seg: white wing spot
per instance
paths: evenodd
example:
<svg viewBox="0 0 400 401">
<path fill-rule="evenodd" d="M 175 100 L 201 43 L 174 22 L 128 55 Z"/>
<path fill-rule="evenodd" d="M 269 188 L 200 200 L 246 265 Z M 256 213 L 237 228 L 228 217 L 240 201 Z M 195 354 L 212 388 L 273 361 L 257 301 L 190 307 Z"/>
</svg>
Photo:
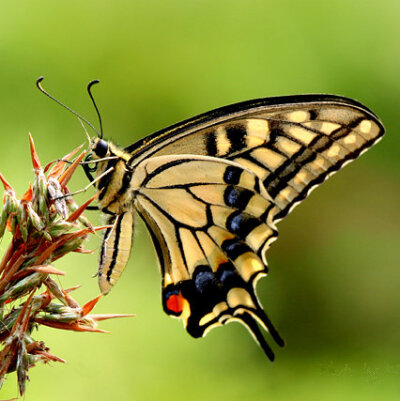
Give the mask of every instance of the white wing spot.
<svg viewBox="0 0 400 401">
<path fill-rule="evenodd" d="M 320 131 L 321 129 L 321 132 L 327 135 L 329 135 L 335 130 L 341 127 L 339 124 L 328 122 L 323 122 Z"/>
<path fill-rule="evenodd" d="M 328 157 L 333 158 L 340 158 L 341 152 L 341 147 L 337 144 L 333 144 L 327 151 L 326 153 Z"/>
<path fill-rule="evenodd" d="M 241 288 L 233 288 L 228 292 L 227 297 L 227 302 L 230 307 L 233 308 L 240 306 L 254 307 L 254 305 L 249 294 L 245 289 Z"/>
<path fill-rule="evenodd" d="M 364 120 L 360 123 L 359 128 L 362 133 L 369 133 L 371 129 L 372 125 L 372 124 L 370 120 Z"/>
<path fill-rule="evenodd" d="M 228 138 L 227 137 L 226 132 L 224 127 L 221 126 L 217 128 L 217 137 L 216 135 L 217 148 L 218 156 L 222 156 L 226 155 L 229 151 L 231 146 L 231 144 Z"/>
<path fill-rule="evenodd" d="M 304 122 L 309 120 L 309 113 L 306 111 L 299 110 L 288 114 L 288 118 L 290 119 L 290 121 L 301 123 L 299 122 Z"/>
<path fill-rule="evenodd" d="M 353 133 L 350 134 L 345 137 L 344 138 L 344 142 L 346 145 L 355 144 L 357 141 L 357 135 Z"/>
<path fill-rule="evenodd" d="M 267 121 L 262 119 L 249 119 L 247 122 L 247 129 L 250 136 L 259 138 L 264 141 L 268 140 L 267 139 L 267 136 L 269 132 L 269 125 Z"/>
</svg>

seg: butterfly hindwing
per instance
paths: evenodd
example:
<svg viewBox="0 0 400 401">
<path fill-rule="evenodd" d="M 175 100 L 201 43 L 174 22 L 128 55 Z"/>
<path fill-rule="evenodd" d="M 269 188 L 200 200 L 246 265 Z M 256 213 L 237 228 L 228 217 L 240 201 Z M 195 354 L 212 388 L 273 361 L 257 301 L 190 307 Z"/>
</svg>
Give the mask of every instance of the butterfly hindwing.
<svg viewBox="0 0 400 401">
<path fill-rule="evenodd" d="M 258 327 L 257 322 L 269 331 L 278 344 L 284 344 L 262 309 L 255 294 L 255 283 L 267 270 L 265 253 L 270 244 L 278 235 L 269 215 L 264 212 L 269 208 L 271 201 L 261 182 L 255 174 L 236 163 L 206 156 L 161 156 L 146 160 L 137 167 L 134 175 L 136 196 L 135 206 L 149 228 L 159 256 L 163 278 L 163 303 L 166 313 L 181 318 L 188 332 L 195 337 L 201 337 L 212 328 L 236 319 L 246 325 L 271 359 L 273 355 Z"/>
</svg>

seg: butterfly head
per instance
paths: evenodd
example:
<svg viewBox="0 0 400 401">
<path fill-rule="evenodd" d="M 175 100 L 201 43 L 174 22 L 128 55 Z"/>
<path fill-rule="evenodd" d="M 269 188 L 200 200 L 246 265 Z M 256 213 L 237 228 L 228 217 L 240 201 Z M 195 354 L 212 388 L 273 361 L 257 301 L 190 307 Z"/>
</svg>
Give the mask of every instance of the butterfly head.
<svg viewBox="0 0 400 401">
<path fill-rule="evenodd" d="M 107 141 L 99 137 L 95 137 L 90 139 L 89 140 L 89 152 L 86 157 L 83 166 L 85 172 L 90 181 L 93 181 L 94 177 L 92 175 L 96 176 L 102 172 L 107 164 L 108 159 L 114 159 L 115 157 L 111 149 L 111 144 Z"/>
<path fill-rule="evenodd" d="M 91 181 L 103 174 L 110 174 L 115 169 L 126 169 L 126 162 L 130 159 L 130 154 L 125 152 L 124 150 L 110 142 L 99 137 L 90 138 L 89 147 L 89 152 L 83 164 L 84 171 L 89 179 Z"/>
<path fill-rule="evenodd" d="M 110 150 L 110 146 L 108 142 L 100 138 L 96 137 L 90 142 L 91 155 L 94 160 L 99 159 L 105 158 L 109 156 Z"/>
</svg>

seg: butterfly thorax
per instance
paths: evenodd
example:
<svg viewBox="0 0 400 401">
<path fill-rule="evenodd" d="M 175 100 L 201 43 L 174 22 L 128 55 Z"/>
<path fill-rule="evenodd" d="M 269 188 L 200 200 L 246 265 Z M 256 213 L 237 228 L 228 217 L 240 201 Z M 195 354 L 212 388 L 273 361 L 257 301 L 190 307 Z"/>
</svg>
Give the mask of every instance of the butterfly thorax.
<svg viewBox="0 0 400 401">
<path fill-rule="evenodd" d="M 95 138 L 92 143 L 91 147 L 92 153 L 92 158 L 95 163 L 96 168 L 95 173 L 95 178 L 101 177 L 98 182 L 97 187 L 101 192 L 98 199 L 100 208 L 104 213 L 119 214 L 132 209 L 135 191 L 135 186 L 132 180 L 133 169 L 129 165 L 129 161 L 131 155 L 112 143 L 99 138 Z M 97 162 L 96 161 L 101 159 L 105 159 Z"/>
</svg>

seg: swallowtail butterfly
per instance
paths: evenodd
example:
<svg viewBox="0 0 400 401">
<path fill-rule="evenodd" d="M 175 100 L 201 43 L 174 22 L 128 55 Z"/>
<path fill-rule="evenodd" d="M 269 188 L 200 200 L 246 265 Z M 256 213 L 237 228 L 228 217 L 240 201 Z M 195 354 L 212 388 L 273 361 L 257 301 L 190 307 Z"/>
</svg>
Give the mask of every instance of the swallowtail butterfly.
<svg viewBox="0 0 400 401">
<path fill-rule="evenodd" d="M 99 207 L 107 216 L 108 224 L 113 227 L 107 229 L 102 242 L 98 275 L 100 288 L 103 293 L 108 293 L 126 266 L 131 248 L 135 214 L 141 216 L 149 230 L 160 262 L 162 278 L 162 303 L 166 313 L 181 319 L 188 333 L 194 337 L 202 337 L 213 328 L 232 321 L 238 321 L 245 325 L 269 358 L 273 361 L 274 355 L 259 326 L 266 330 L 277 344 L 283 346 L 283 341 L 264 311 L 255 293 L 255 287 L 258 280 L 267 274 L 266 252 L 278 234 L 276 223 L 282 219 L 316 187 L 345 165 L 359 156 L 378 141 L 384 133 L 384 127 L 376 115 L 357 101 L 333 95 L 300 95 L 252 100 L 220 108 L 187 120 L 157 132 L 123 149 L 99 137 L 92 140 L 91 152 L 94 168 L 85 167 L 89 177 L 91 172 L 98 177 Z"/>
</svg>

